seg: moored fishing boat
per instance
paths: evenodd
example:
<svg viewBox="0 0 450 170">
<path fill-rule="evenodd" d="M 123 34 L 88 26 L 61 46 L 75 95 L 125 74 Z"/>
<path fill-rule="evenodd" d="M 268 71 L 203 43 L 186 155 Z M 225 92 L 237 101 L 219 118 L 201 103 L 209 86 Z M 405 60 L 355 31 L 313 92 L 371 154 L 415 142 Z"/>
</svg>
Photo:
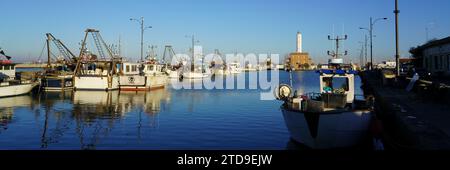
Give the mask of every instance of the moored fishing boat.
<svg viewBox="0 0 450 170">
<path fill-rule="evenodd" d="M 119 78 L 121 59 L 113 56 L 111 50 L 106 44 L 101 37 L 98 30 L 91 29 L 87 29 L 82 45 L 79 59 L 75 70 L 74 81 L 74 90 L 119 90 Z M 95 42 L 96 46 L 100 56 L 95 55 L 86 49 L 86 40 L 89 34 L 90 32 Z M 105 48 L 110 57 L 111 58 L 107 59 L 102 49 Z"/>
<path fill-rule="evenodd" d="M 3 51 L 3 50 L 0 49 L 0 54 L 7 58 L 7 60 L 0 60 L 0 97 L 7 97 L 23 95 L 31 92 L 33 88 L 39 85 L 39 82 L 34 78 L 28 80 L 24 80 L 20 77 L 16 77 L 16 73 L 15 64 L 12 63 L 11 58 L 11 57 L 5 55 Z"/>
<path fill-rule="evenodd" d="M 48 56 L 47 63 L 43 77 L 41 81 L 42 88 L 46 91 L 58 91 L 73 90 L 73 73 L 76 63 L 76 57 L 60 40 L 55 38 L 52 34 L 48 33 L 46 34 L 47 38 L 46 42 L 47 44 L 47 52 Z M 53 42 L 58 49 L 62 57 L 58 57 L 54 59 L 54 62 L 52 62 L 50 42 Z"/>
<path fill-rule="evenodd" d="M 168 67 L 167 65 L 161 64 L 157 61 L 155 52 L 154 51 L 154 46 L 152 46 L 150 51 L 145 61 L 142 61 L 139 63 L 124 62 L 121 69 L 122 70 L 119 83 L 120 87 L 120 90 L 125 91 L 146 91 L 165 87 L 167 77 L 166 73 L 163 69 Z"/>
<path fill-rule="evenodd" d="M 292 89 L 292 85 L 283 84 L 274 91 L 277 99 L 283 101 L 281 108 L 286 125 L 293 140 L 315 149 L 341 148 L 357 146 L 367 137 L 367 133 L 373 116 L 370 105 L 363 97 L 355 96 L 355 79 L 356 71 L 343 67 L 343 59 L 339 58 L 337 52 L 329 62 L 328 68 L 323 68 L 317 71 L 320 83 L 320 93 L 311 92 L 303 94 L 299 94 Z"/>
<path fill-rule="evenodd" d="M 166 76 L 162 69 L 165 66 L 155 63 L 151 62 L 139 63 L 133 63 L 125 62 L 123 64 L 122 73 L 120 77 L 120 90 L 127 91 L 144 91 L 161 88 L 164 88 L 166 84 Z"/>
<path fill-rule="evenodd" d="M 147 79 L 147 83 L 150 90 L 162 88 L 165 88 L 167 81 L 167 76 L 163 70 L 164 66 L 163 64 L 159 64 L 156 60 L 150 60 L 145 63 L 144 64 L 144 75 L 145 75 Z"/>
</svg>

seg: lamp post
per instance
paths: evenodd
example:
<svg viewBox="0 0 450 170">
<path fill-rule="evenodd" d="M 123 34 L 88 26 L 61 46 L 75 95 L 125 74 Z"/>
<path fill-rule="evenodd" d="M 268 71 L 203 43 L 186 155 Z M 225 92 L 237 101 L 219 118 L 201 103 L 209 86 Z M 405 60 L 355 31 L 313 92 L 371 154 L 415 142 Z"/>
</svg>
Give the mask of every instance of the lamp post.
<svg viewBox="0 0 450 170">
<path fill-rule="evenodd" d="M 139 21 L 138 19 L 131 18 L 130 21 L 135 21 L 139 23 L 141 27 L 141 51 L 140 58 L 141 56 L 141 61 L 145 61 L 143 59 L 143 38 L 144 30 L 149 29 L 147 28 L 152 28 L 152 26 L 145 26 L 144 28 L 144 17 L 140 17 Z"/>
<path fill-rule="evenodd" d="M 400 69 L 399 56 L 400 58 L 399 53 L 399 38 L 398 21 L 398 15 L 400 12 L 398 9 L 398 0 L 395 0 L 395 8 L 394 12 L 395 16 L 395 25 L 396 41 L 396 56 L 395 54 L 396 62 L 396 72 L 397 76 L 400 76 Z"/>
<path fill-rule="evenodd" d="M 373 68 L 373 27 L 376 22 L 382 20 L 387 20 L 387 18 L 378 18 L 374 20 L 370 16 L 370 21 L 369 28 L 366 28 L 360 27 L 360 29 L 364 29 L 369 31 L 370 41 L 370 54 L 371 52 L 370 61 L 369 70 L 372 70 Z"/>
</svg>

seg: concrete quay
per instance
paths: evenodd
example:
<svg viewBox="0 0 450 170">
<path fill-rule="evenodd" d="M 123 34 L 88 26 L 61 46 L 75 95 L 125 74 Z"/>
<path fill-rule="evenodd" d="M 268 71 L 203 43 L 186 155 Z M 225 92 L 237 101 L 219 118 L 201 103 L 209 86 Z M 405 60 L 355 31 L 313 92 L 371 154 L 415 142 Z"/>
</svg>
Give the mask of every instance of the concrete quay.
<svg viewBox="0 0 450 170">
<path fill-rule="evenodd" d="M 450 150 L 450 119 L 449 88 L 444 89 L 431 85 L 425 85 L 421 83 L 416 83 L 413 90 L 409 92 L 405 89 L 410 80 L 405 79 L 393 82 L 389 85 L 383 85 L 382 76 L 380 72 L 361 72 L 361 77 L 363 82 L 363 86 L 366 96 L 373 96 L 375 99 L 375 108 L 376 114 L 382 125 L 381 137 L 385 146 L 386 150 Z"/>
</svg>

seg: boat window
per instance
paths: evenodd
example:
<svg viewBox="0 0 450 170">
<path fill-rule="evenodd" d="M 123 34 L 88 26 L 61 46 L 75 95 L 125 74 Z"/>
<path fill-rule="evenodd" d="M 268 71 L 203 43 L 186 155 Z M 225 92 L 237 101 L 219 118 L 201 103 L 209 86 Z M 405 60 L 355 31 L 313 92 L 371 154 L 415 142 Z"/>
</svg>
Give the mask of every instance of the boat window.
<svg viewBox="0 0 450 170">
<path fill-rule="evenodd" d="M 138 71 L 137 70 L 137 69 L 136 65 L 133 65 L 132 68 L 132 72 Z"/>
<path fill-rule="evenodd" d="M 324 77 L 323 80 L 323 85 L 324 89 L 323 90 L 327 92 L 336 90 L 341 89 L 346 90 L 344 91 L 349 91 L 349 82 L 348 78 L 344 77 Z"/>
<path fill-rule="evenodd" d="M 0 70 L 3 70 L 3 66 L 0 66 Z"/>
<path fill-rule="evenodd" d="M 150 64 L 149 69 L 151 72 L 154 68 L 154 66 L 152 65 L 151 66 Z"/>
<path fill-rule="evenodd" d="M 4 66 L 4 70 L 10 70 L 10 66 L 9 65 L 5 65 L 7 66 Z"/>
<path fill-rule="evenodd" d="M 130 66 L 128 65 L 126 65 L 126 72 L 130 72 Z"/>
<path fill-rule="evenodd" d="M 333 84 L 332 88 L 335 89 L 344 89 L 346 91 L 350 90 L 349 89 L 348 82 L 348 78 L 344 77 L 333 77 Z"/>
</svg>

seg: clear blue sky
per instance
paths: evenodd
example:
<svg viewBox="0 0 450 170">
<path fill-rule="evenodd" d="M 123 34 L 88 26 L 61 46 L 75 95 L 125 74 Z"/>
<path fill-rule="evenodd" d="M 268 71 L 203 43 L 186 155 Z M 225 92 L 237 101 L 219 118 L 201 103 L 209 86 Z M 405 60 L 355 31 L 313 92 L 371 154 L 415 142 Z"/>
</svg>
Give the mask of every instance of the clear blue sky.
<svg viewBox="0 0 450 170">
<path fill-rule="evenodd" d="M 359 57 L 360 46 L 358 41 L 362 41 L 366 31 L 357 29 L 362 26 L 368 27 L 370 15 L 375 18 L 388 17 L 389 21 L 381 21 L 375 24 L 374 53 L 378 61 L 394 57 L 394 0 L 270 0 L 163 0 L 159 1 L 145 0 L 39 0 L 0 1 L 1 11 L 0 46 L 10 55 L 15 57 L 16 61 L 31 60 L 37 60 L 45 42 L 45 33 L 49 32 L 62 40 L 77 54 L 78 44 L 83 36 L 83 31 L 87 28 L 95 28 L 100 30 L 107 43 L 117 43 L 120 34 L 122 38 L 123 54 L 136 60 L 139 56 L 139 27 L 137 22 L 130 22 L 129 18 L 145 17 L 146 24 L 154 27 L 146 31 L 145 38 L 146 45 L 154 44 L 158 46 L 158 52 L 161 57 L 165 44 L 171 44 L 177 53 L 183 53 L 187 51 L 190 45 L 190 40 L 184 36 L 195 34 L 203 47 L 205 54 L 219 48 L 222 53 L 232 53 L 236 51 L 244 53 L 277 53 L 283 56 L 295 50 L 296 31 L 301 31 L 303 35 L 303 49 L 311 54 L 315 62 L 323 62 L 327 58 L 326 51 L 331 49 L 332 45 L 327 39 L 327 35 L 333 34 L 333 25 L 335 34 L 348 34 L 349 38 L 344 44 L 344 48 L 348 50 L 351 58 L 355 60 Z M 450 0 L 399 0 L 400 5 L 401 56 L 409 56 L 408 49 L 425 42 L 426 37 L 425 28 L 430 27 L 429 38 L 442 38 L 450 35 L 450 9 Z"/>
</svg>

